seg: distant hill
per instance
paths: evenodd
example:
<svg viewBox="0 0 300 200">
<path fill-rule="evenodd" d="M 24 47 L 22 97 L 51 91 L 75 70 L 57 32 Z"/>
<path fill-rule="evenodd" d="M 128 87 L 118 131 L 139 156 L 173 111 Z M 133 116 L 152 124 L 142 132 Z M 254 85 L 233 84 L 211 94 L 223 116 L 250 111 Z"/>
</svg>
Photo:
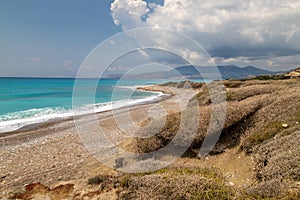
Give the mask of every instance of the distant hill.
<svg viewBox="0 0 300 200">
<path fill-rule="evenodd" d="M 227 65 L 223 66 L 216 66 L 219 71 L 223 79 L 236 79 L 247 78 L 252 76 L 265 75 L 270 75 L 280 73 L 285 73 L 283 72 L 277 72 L 260 69 L 252 66 L 243 67 L 239 67 L 235 65 Z M 212 78 L 216 77 L 215 73 L 215 69 L 210 67 L 202 67 L 186 66 L 183 66 L 175 68 L 175 70 L 188 78 L 201 78 L 199 71 L 203 76 L 205 73 L 205 77 L 212 77 Z"/>
<path fill-rule="evenodd" d="M 254 76 L 263 75 L 270 75 L 282 73 L 286 72 L 277 72 L 260 69 L 252 66 L 243 67 L 239 67 L 235 65 L 231 65 L 217 66 L 218 71 L 213 67 L 196 67 L 191 65 L 189 66 L 179 66 L 172 70 L 168 71 L 160 71 L 152 73 L 147 73 L 136 75 L 130 75 L 125 78 L 133 78 L 156 79 L 179 79 L 183 78 L 192 79 L 201 79 L 204 77 L 207 79 L 216 79 L 220 78 L 220 74 L 222 79 L 239 79 L 246 78 Z M 120 74 L 114 74 L 107 77 L 110 78 L 119 78 L 123 76 Z"/>
</svg>

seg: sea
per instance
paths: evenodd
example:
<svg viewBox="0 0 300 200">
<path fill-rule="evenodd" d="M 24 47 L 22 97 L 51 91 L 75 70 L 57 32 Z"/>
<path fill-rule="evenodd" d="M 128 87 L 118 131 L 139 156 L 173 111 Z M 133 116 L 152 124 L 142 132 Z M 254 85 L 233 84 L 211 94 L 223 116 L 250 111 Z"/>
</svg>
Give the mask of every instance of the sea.
<svg viewBox="0 0 300 200">
<path fill-rule="evenodd" d="M 168 82 L 170 80 L 129 80 L 107 79 L 102 79 L 98 80 L 92 79 L 53 78 L 0 78 L 0 133 L 17 130 L 28 125 L 45 122 L 49 120 L 65 118 L 71 116 L 104 111 L 122 107 L 131 106 L 148 102 L 155 101 L 162 98 L 165 94 L 158 92 L 149 92 L 135 89 L 139 86 L 156 84 Z M 96 88 L 94 93 L 93 102 L 89 101 L 78 101 L 74 107 L 74 84 L 75 82 L 77 92 L 83 90 L 82 95 L 91 88 Z"/>
</svg>

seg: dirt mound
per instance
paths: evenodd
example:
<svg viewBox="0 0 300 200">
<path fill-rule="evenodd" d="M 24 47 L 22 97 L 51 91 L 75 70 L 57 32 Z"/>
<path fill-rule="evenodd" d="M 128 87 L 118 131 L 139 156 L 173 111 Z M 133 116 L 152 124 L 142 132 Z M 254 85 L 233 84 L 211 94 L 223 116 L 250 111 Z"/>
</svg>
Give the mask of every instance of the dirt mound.
<svg viewBox="0 0 300 200">
<path fill-rule="evenodd" d="M 40 183 L 34 183 L 25 186 L 26 190 L 24 193 L 19 193 L 14 196 L 13 199 L 21 199 L 25 200 L 36 199 L 67 199 L 71 197 L 72 192 L 74 189 L 74 184 L 72 184 L 60 185 L 52 189 Z"/>
</svg>

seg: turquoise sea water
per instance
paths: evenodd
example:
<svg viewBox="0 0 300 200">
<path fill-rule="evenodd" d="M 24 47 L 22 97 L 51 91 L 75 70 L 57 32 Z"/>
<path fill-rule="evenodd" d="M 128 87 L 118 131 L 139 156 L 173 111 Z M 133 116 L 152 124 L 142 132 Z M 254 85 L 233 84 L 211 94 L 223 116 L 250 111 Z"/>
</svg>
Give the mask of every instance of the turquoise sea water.
<svg viewBox="0 0 300 200">
<path fill-rule="evenodd" d="M 156 93 L 134 90 L 134 86 L 141 85 L 161 83 L 166 82 L 166 80 L 129 80 L 103 79 L 99 81 L 94 79 L 77 79 L 82 98 L 84 98 L 87 92 L 96 82 L 97 86 L 96 92 L 94 95 L 94 101 L 92 105 L 89 105 L 91 101 L 84 101 L 80 104 L 76 103 L 76 108 L 72 106 L 73 87 L 75 79 L 32 78 L 0 78 L 0 132 L 3 132 L 15 130 L 29 124 L 43 122 L 53 118 L 64 117 L 73 115 L 77 111 L 85 111 L 86 113 L 90 111 L 100 111 L 109 110 L 116 107 L 120 107 L 144 102 L 154 100 L 163 95 L 160 93 Z M 112 105 L 118 105 L 113 107 Z"/>
<path fill-rule="evenodd" d="M 107 79 L 95 80 L 97 79 L 79 79 L 47 78 L 0 78 L 0 133 L 19 129 L 27 125 L 44 122 L 53 119 L 109 110 L 116 108 L 124 107 L 157 100 L 165 95 L 158 92 L 149 92 L 136 90 L 136 86 L 164 83 L 171 80 L 127 80 Z M 183 81 L 181 80 L 172 80 L 173 81 Z M 73 89 L 76 84 L 76 90 Z M 198 81 L 202 82 L 202 80 L 193 80 Z"/>
</svg>

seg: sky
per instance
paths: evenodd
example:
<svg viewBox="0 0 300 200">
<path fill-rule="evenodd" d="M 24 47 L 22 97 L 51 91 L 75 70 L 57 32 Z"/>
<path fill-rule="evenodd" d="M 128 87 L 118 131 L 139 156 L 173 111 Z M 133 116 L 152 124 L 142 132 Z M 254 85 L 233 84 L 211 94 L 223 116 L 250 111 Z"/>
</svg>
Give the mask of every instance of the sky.
<svg viewBox="0 0 300 200">
<path fill-rule="evenodd" d="M 115 35 L 137 28 L 153 27 L 171 30 L 179 34 L 183 34 L 193 39 L 203 47 L 210 57 L 210 62 L 219 65 L 235 64 L 241 66 L 254 66 L 272 71 L 293 69 L 300 65 L 300 0 L 251 0 L 247 1 L 231 0 L 152 0 L 145 1 L 141 0 L 91 0 L 87 1 L 79 0 L 28 0 L 24 1 L 14 0 L 0 0 L 0 76 L 59 77 L 74 77 L 86 57 L 98 44 Z M 148 32 L 138 37 L 130 35 L 126 40 L 135 40 L 139 42 L 149 39 L 155 47 L 164 44 L 164 48 L 180 50 L 177 54 L 185 59 L 199 63 L 203 56 L 193 48 L 186 48 L 184 40 L 177 40 L 160 32 L 162 34 L 152 34 Z M 173 59 L 171 54 L 153 53 L 138 48 L 135 56 L 129 55 L 129 59 L 119 60 L 117 66 L 112 66 L 108 69 L 115 73 L 127 69 L 136 58 L 144 56 L 146 61 L 150 54 L 153 61 L 174 66 L 182 64 L 179 60 Z M 116 48 L 109 51 L 103 50 L 98 53 L 113 54 Z M 123 61 L 128 66 L 122 66 Z"/>
</svg>

